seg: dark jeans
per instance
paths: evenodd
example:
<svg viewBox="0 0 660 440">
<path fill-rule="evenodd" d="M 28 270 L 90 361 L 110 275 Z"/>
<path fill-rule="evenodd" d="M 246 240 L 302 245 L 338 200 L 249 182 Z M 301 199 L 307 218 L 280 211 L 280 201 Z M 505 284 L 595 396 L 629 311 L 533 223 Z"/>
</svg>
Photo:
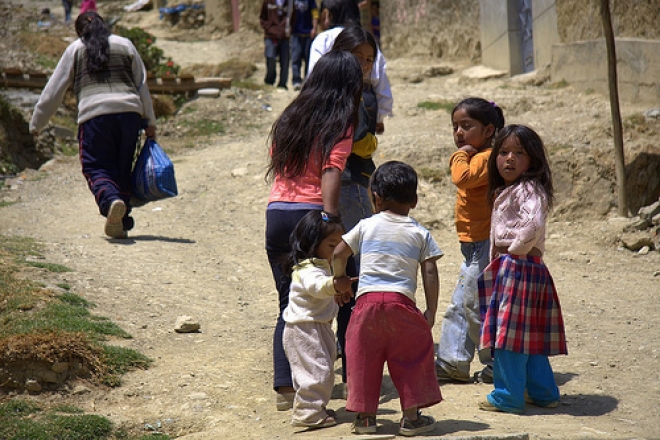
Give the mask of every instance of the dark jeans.
<svg viewBox="0 0 660 440">
<path fill-rule="evenodd" d="M 123 200 L 128 208 L 123 222 L 128 227 L 130 208 L 132 166 L 141 125 L 141 116 L 137 113 L 120 113 L 99 116 L 82 123 L 79 127 L 78 135 L 80 159 L 84 176 L 99 208 L 99 212 L 105 217 L 112 202 L 117 199 Z"/>
<path fill-rule="evenodd" d="M 283 347 L 282 337 L 285 323 L 282 318 L 282 313 L 289 303 L 289 290 L 292 278 L 284 272 L 284 266 L 285 260 L 290 251 L 289 236 L 302 217 L 308 213 L 310 209 L 288 210 L 267 209 L 266 214 L 266 249 L 268 257 L 279 298 L 279 313 L 273 337 L 273 355 L 274 377 L 273 387 L 277 391 L 279 387 L 293 386 L 290 366 Z"/>
<path fill-rule="evenodd" d="M 277 86 L 280 87 L 287 88 L 289 64 L 289 39 L 277 40 L 269 38 L 265 38 L 265 46 L 266 68 L 267 70 L 264 82 L 269 85 L 274 85 L 276 77 L 276 64 L 278 57 L 280 64 L 280 78 Z"/>
<path fill-rule="evenodd" d="M 291 46 L 292 76 L 292 82 L 294 85 L 298 85 L 302 84 L 303 80 L 307 76 L 309 64 L 308 64 L 311 45 L 312 41 L 309 34 L 293 34 L 291 37 Z M 302 69 L 302 65 L 304 62 L 304 69 Z"/>
</svg>

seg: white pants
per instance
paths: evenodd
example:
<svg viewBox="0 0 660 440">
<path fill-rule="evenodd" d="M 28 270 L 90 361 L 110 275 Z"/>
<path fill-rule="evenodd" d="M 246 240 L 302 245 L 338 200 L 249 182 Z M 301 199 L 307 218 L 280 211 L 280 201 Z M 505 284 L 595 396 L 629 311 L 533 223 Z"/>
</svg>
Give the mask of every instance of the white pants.
<svg viewBox="0 0 660 440">
<path fill-rule="evenodd" d="M 337 353 L 335 335 L 329 323 L 310 322 L 306 323 L 286 324 L 283 333 L 283 340 L 284 350 L 291 366 L 293 385 L 296 392 L 292 418 L 292 424 L 298 424 L 308 426 L 321 422 L 327 417 L 326 406 L 330 399 L 334 383 L 334 363 Z"/>
</svg>

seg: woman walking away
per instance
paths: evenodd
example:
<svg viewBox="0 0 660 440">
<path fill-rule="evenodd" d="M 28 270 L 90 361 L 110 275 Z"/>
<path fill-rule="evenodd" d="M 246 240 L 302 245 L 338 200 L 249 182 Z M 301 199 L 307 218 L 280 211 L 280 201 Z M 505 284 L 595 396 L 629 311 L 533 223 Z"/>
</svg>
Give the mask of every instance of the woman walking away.
<svg viewBox="0 0 660 440">
<path fill-rule="evenodd" d="M 35 108 L 30 124 L 30 131 L 37 136 L 61 104 L 66 91 L 72 84 L 78 107 L 78 135 L 80 158 L 83 173 L 94 196 L 100 212 L 106 218 L 105 233 L 112 238 L 118 239 L 127 238 L 127 232 L 135 226 L 131 216 L 131 172 L 137 142 L 143 118 L 147 120 L 146 136 L 155 137 L 156 121 L 148 88 L 146 82 L 147 74 L 139 54 L 130 40 L 112 34 L 102 17 L 95 12 L 85 12 L 77 17 L 75 27 L 79 38 L 68 46 L 43 91 Z"/>
</svg>

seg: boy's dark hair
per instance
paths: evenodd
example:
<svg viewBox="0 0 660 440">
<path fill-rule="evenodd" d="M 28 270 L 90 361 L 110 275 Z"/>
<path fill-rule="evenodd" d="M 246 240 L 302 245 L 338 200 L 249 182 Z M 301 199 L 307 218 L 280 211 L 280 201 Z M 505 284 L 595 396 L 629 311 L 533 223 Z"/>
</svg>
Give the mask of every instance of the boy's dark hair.
<svg viewBox="0 0 660 440">
<path fill-rule="evenodd" d="M 89 11 L 78 16 L 75 23 L 75 28 L 78 35 L 86 47 L 86 66 L 89 73 L 94 74 L 107 68 L 110 55 L 109 43 L 108 39 L 111 33 L 109 28 L 102 18 L 97 12 Z"/>
<path fill-rule="evenodd" d="M 465 99 L 464 99 L 454 107 L 451 113 L 452 119 L 455 112 L 459 109 L 465 110 L 469 117 L 474 119 L 480 122 L 486 126 L 492 124 L 495 129 L 495 134 L 504 127 L 505 121 L 502 109 L 493 102 L 490 102 L 478 97 L 470 97 Z"/>
<path fill-rule="evenodd" d="M 489 199 L 492 204 L 501 190 L 506 185 L 497 168 L 497 157 L 502 146 L 505 140 L 512 136 L 517 138 L 521 146 L 527 153 L 530 159 L 530 165 L 528 170 L 520 176 L 520 181 L 536 181 L 544 188 L 548 203 L 548 208 L 552 207 L 554 200 L 553 186 L 551 169 L 543 142 L 539 135 L 532 129 L 523 125 L 512 124 L 503 128 L 498 134 L 495 139 L 493 149 L 489 158 L 488 164 L 489 188 Z"/>
<path fill-rule="evenodd" d="M 384 201 L 393 201 L 399 203 L 415 203 L 417 200 L 417 193 L 418 177 L 416 171 L 409 165 L 399 161 L 388 161 L 377 168 L 371 178 L 370 185 L 371 191 L 379 196 Z"/>
<path fill-rule="evenodd" d="M 339 217 L 333 215 L 320 210 L 310 210 L 298 223 L 292 232 L 290 238 L 291 251 L 286 262 L 286 272 L 289 274 L 294 266 L 307 259 L 314 258 L 319 245 L 327 237 L 331 234 L 337 231 L 344 231 L 344 227 Z"/>
</svg>

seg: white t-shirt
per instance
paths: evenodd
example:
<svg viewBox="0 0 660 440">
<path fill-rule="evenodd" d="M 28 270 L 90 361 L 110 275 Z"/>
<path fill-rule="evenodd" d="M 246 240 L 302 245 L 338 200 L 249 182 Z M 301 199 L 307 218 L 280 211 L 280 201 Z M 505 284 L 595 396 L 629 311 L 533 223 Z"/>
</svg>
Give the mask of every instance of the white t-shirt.
<svg viewBox="0 0 660 440">
<path fill-rule="evenodd" d="M 359 286 L 356 298 L 365 293 L 382 291 L 387 292 L 397 292 L 405 295 L 415 302 L 415 292 L 417 288 L 417 276 L 419 265 L 428 259 L 441 257 L 443 253 L 428 230 L 411 218 L 386 212 L 382 212 L 362 220 L 350 231 L 343 235 L 343 239 L 355 255 L 360 254 L 360 263 Z"/>
</svg>

